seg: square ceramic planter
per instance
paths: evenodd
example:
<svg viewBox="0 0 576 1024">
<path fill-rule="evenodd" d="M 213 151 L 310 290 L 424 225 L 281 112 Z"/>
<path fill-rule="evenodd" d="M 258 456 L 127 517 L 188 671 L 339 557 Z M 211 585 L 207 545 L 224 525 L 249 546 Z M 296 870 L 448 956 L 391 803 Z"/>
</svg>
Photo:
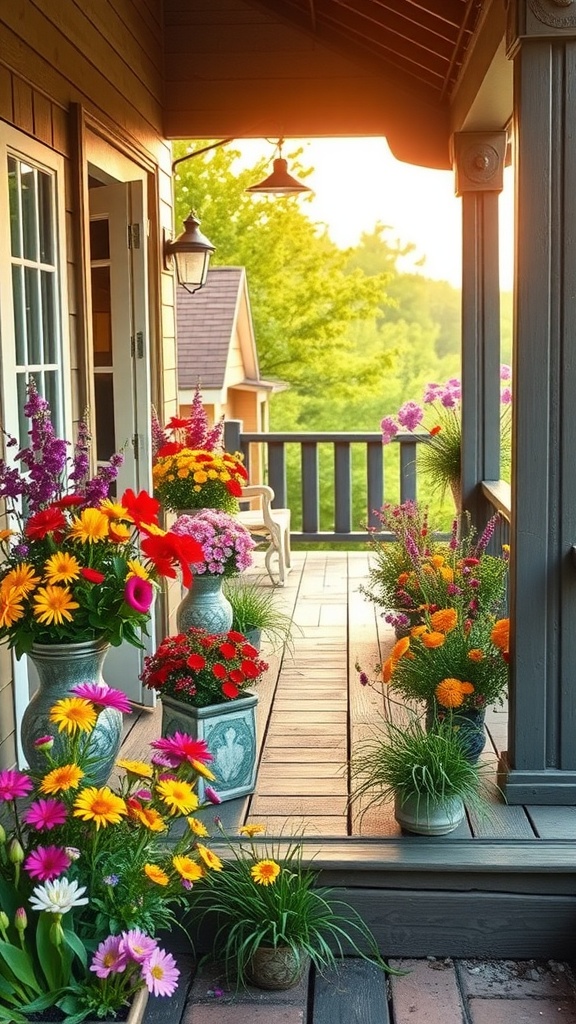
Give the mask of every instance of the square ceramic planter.
<svg viewBox="0 0 576 1024">
<path fill-rule="evenodd" d="M 253 793 L 255 788 L 257 768 L 256 715 L 257 695 L 249 694 L 236 700 L 200 708 L 196 708 L 168 696 L 162 696 L 162 736 L 168 736 L 178 731 L 187 733 L 195 738 L 205 740 L 215 760 L 208 765 L 216 777 L 212 785 L 222 802 Z M 202 802 L 205 798 L 205 781 L 199 777 L 198 786 L 198 795 Z"/>
</svg>

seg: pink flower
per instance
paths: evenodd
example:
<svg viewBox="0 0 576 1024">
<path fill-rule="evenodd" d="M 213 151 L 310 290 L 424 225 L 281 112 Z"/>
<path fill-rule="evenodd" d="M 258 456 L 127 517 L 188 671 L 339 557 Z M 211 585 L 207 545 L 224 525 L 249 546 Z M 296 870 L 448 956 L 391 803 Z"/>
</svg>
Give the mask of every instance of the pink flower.
<svg viewBox="0 0 576 1024">
<path fill-rule="evenodd" d="M 149 613 L 153 598 L 153 587 L 150 581 L 136 576 L 131 576 L 126 582 L 124 594 L 124 599 L 127 604 L 136 611 L 142 614 Z"/>
<path fill-rule="evenodd" d="M 510 388 L 508 387 L 501 390 L 501 404 L 505 405 L 509 405 L 512 400 L 512 393 Z"/>
<path fill-rule="evenodd" d="M 411 431 L 415 429 L 422 421 L 424 413 L 421 407 L 415 402 L 410 400 L 401 407 L 398 413 L 398 421 L 400 425 Z"/>
<path fill-rule="evenodd" d="M 223 802 L 217 793 L 211 786 L 207 785 L 205 788 L 205 795 L 208 800 L 212 803 L 217 805 Z"/>
<path fill-rule="evenodd" d="M 151 746 L 166 755 L 171 762 L 171 766 L 175 767 L 187 760 L 191 765 L 195 761 L 206 763 L 213 760 L 213 756 L 210 752 L 206 741 L 195 739 L 186 733 L 176 732 L 171 736 L 152 741 Z"/>
<path fill-rule="evenodd" d="M 132 709 L 130 702 L 125 693 L 117 689 L 108 686 L 105 682 L 87 682 L 79 684 L 72 688 L 71 692 L 77 696 L 86 699 L 103 708 L 112 708 L 124 713 L 131 713 Z"/>
<path fill-rule="evenodd" d="M 150 759 L 152 764 L 157 767 L 168 768 L 172 768 L 176 766 L 175 759 L 170 757 L 166 754 L 162 753 L 157 753 L 152 755 Z"/>
<path fill-rule="evenodd" d="M 157 941 L 139 929 L 135 928 L 127 932 L 122 932 L 121 939 L 120 950 L 127 958 L 139 963 L 146 961 L 157 948 Z"/>
<path fill-rule="evenodd" d="M 54 737 L 51 735 L 46 735 L 34 740 L 33 746 L 39 750 L 45 750 L 47 751 L 53 748 L 54 742 Z"/>
<path fill-rule="evenodd" d="M 15 770 L 9 769 L 0 772 L 0 801 L 5 801 L 14 800 L 26 796 L 33 788 L 34 784 L 31 778 L 27 775 Z"/>
<path fill-rule="evenodd" d="M 180 972 L 172 955 L 157 947 L 152 953 L 148 960 L 142 964 L 142 974 L 149 991 L 155 996 L 171 996 L 176 989 Z"/>
<path fill-rule="evenodd" d="M 29 854 L 24 863 L 24 868 L 32 878 L 38 878 L 42 882 L 51 880 L 61 875 L 70 866 L 70 859 L 65 850 L 59 847 L 53 846 L 44 847 L 40 846 Z"/>
<path fill-rule="evenodd" d="M 107 978 L 111 973 L 121 973 L 125 970 L 127 963 L 127 959 L 122 946 L 123 938 L 119 935 L 109 935 L 97 948 L 90 966 L 90 970 L 95 972 L 98 978 L 103 979 Z"/>
<path fill-rule="evenodd" d="M 64 803 L 58 800 L 40 798 L 36 802 L 32 803 L 23 816 L 24 821 L 38 830 L 49 830 L 56 826 L 64 823 L 67 817 L 67 809 Z"/>
<path fill-rule="evenodd" d="M 387 416 L 382 419 L 380 426 L 383 434 L 382 440 L 383 444 L 388 444 L 398 432 L 398 426 L 392 416 Z"/>
<path fill-rule="evenodd" d="M 500 379 L 504 381 L 505 380 L 510 380 L 512 375 L 510 366 L 506 364 L 502 364 L 500 368 Z"/>
</svg>

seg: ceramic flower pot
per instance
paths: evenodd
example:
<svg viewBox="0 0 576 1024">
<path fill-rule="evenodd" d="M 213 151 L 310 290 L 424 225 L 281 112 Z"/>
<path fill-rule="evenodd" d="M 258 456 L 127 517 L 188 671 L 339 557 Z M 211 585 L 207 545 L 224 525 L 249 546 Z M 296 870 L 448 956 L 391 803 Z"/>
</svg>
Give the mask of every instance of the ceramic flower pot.
<svg viewBox="0 0 576 1024">
<path fill-rule="evenodd" d="M 246 974 L 249 981 L 257 987 L 267 990 L 285 990 L 293 987 L 298 984 L 309 965 L 309 957 L 304 953 L 294 950 L 288 946 L 281 946 L 276 948 L 260 947 L 249 960 L 246 969 Z"/>
<path fill-rule="evenodd" d="M 233 612 L 232 606 L 222 590 L 223 576 L 206 574 L 193 577 L 193 584 L 187 592 L 178 607 L 176 614 L 177 628 L 179 632 L 184 632 L 192 627 L 201 628 L 213 633 L 226 633 L 232 628 Z"/>
<path fill-rule="evenodd" d="M 143 988 L 138 990 L 132 1001 L 126 1018 L 124 1018 L 124 1024 L 142 1024 L 148 1003 L 149 993 L 147 988 Z M 84 1024 L 106 1024 L 107 1020 L 118 1022 L 118 1017 L 112 1018 L 90 1018 L 85 1019 Z"/>
<path fill-rule="evenodd" d="M 395 818 L 404 830 L 420 835 L 435 836 L 447 834 L 456 829 L 463 819 L 465 814 L 464 802 L 458 797 L 449 798 L 443 801 L 436 802 L 424 796 L 412 795 L 403 799 L 396 795 L 394 807 Z"/>
<path fill-rule="evenodd" d="M 162 710 L 162 736 L 168 736 L 178 731 L 187 733 L 195 738 L 205 740 L 214 758 L 209 767 L 216 779 L 210 783 L 222 801 L 254 793 L 257 769 L 256 716 L 257 695 L 251 693 L 237 699 L 201 708 L 196 708 L 168 696 L 161 694 Z M 204 801 L 206 784 L 200 776 L 197 791 L 200 799 Z"/>
<path fill-rule="evenodd" d="M 96 640 L 90 642 L 46 645 L 34 644 L 28 656 L 35 667 L 38 678 L 38 687 L 23 715 L 21 726 L 21 738 L 23 748 L 30 770 L 42 774 L 46 768 L 46 758 L 44 753 L 36 748 L 35 741 L 46 735 L 54 735 L 54 752 L 58 753 L 62 745 L 61 735 L 54 724 L 50 722 L 49 713 L 55 702 L 70 695 L 71 688 L 83 682 L 103 682 L 102 669 L 110 645 L 106 641 Z M 90 779 L 91 783 L 98 786 L 104 785 L 109 777 L 120 749 L 123 717 L 121 712 L 112 708 L 105 708 L 100 712 L 95 726 L 90 735 L 88 751 L 92 764 Z"/>
<path fill-rule="evenodd" d="M 454 730 L 458 735 L 463 750 L 469 761 L 473 763 L 477 762 L 484 748 L 486 742 L 485 723 L 485 709 L 449 710 L 440 708 L 435 701 L 428 705 L 426 715 L 426 727 L 429 732 L 433 728 L 435 720 L 451 722 Z"/>
</svg>

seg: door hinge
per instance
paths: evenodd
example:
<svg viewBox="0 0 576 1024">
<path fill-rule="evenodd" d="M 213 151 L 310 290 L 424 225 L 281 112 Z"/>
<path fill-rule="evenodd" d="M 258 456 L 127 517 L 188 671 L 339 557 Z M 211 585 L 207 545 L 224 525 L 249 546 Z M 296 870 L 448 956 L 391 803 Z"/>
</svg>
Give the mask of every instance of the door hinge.
<svg viewBox="0 0 576 1024">
<path fill-rule="evenodd" d="M 144 357 L 144 336 L 142 331 L 136 333 L 136 336 L 131 336 L 130 343 L 130 347 L 131 357 L 141 359 Z"/>
<path fill-rule="evenodd" d="M 141 227 L 139 223 L 136 223 L 127 225 L 128 239 L 128 249 L 140 249 L 141 240 Z"/>
</svg>

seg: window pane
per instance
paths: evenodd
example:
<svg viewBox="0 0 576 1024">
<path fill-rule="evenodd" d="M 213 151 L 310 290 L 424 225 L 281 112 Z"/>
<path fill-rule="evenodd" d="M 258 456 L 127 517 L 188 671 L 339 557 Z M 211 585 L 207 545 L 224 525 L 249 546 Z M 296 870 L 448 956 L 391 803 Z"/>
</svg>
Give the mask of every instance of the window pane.
<svg viewBox="0 0 576 1024">
<path fill-rule="evenodd" d="M 17 161 L 12 157 L 8 157 L 8 178 L 10 221 L 11 243 L 11 255 L 17 257 L 21 257 L 20 209 L 19 195 L 18 186 L 18 174 Z"/>
<path fill-rule="evenodd" d="M 50 405 L 52 423 L 55 429 L 56 435 L 62 436 L 63 431 L 60 412 L 61 406 L 58 375 L 57 371 L 46 371 L 43 375 L 43 395 Z"/>
<path fill-rule="evenodd" d="M 113 366 L 112 348 L 110 267 L 93 267 L 91 271 L 92 299 L 93 353 L 95 366 Z"/>
<path fill-rule="evenodd" d="M 40 262 L 54 265 L 54 225 L 52 195 L 52 181 L 51 176 L 44 172 L 38 170 L 38 210 L 39 228 Z"/>
<path fill-rule="evenodd" d="M 97 373 L 94 378 L 96 415 L 96 457 L 99 462 L 108 460 L 116 450 L 114 425 L 113 404 L 113 375 L 109 373 Z"/>
<path fill-rule="evenodd" d="M 23 276 L 23 269 L 21 266 L 13 265 L 12 270 L 12 282 L 14 314 L 15 356 L 16 364 L 22 366 L 27 363 L 26 335 L 24 297 Z"/>
<path fill-rule="evenodd" d="M 36 175 L 34 169 L 25 164 L 21 163 L 21 189 L 23 236 L 23 250 L 24 258 L 36 261 L 38 257 L 37 236 L 37 208 L 36 185 Z"/>
<path fill-rule="evenodd" d="M 55 272 L 40 271 L 41 289 L 42 318 L 44 345 L 44 362 L 50 364 L 57 363 L 58 359 L 57 329 L 55 299 L 54 293 L 56 282 Z"/>
<path fill-rule="evenodd" d="M 28 420 L 25 416 L 23 410 L 26 400 L 26 389 L 27 377 L 25 373 L 17 373 L 17 379 L 18 413 L 18 438 L 19 444 L 28 446 L 30 440 L 27 433 L 29 425 Z"/>
<path fill-rule="evenodd" d="M 42 328 L 40 316 L 39 283 L 39 273 L 34 269 L 25 267 L 26 324 L 28 344 L 28 360 L 30 364 L 39 364 L 43 363 L 42 354 Z"/>
<path fill-rule="evenodd" d="M 92 261 L 98 261 L 110 258 L 109 231 L 109 224 L 107 219 L 93 220 L 90 223 L 90 253 Z"/>
</svg>

